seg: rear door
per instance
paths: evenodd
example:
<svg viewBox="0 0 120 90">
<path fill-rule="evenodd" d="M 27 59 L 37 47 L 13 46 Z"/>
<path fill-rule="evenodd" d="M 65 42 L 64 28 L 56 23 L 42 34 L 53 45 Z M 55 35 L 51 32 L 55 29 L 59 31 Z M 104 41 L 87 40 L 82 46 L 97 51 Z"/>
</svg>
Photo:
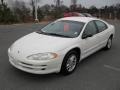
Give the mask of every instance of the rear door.
<svg viewBox="0 0 120 90">
<path fill-rule="evenodd" d="M 99 46 L 100 48 L 106 45 L 107 39 L 108 41 L 109 36 L 108 33 L 109 35 L 108 30 L 109 32 L 108 27 L 104 22 L 97 20 L 96 20 L 94 21 L 96 25 L 99 32 L 98 35 Z"/>
<path fill-rule="evenodd" d="M 92 21 L 88 23 L 85 29 L 82 34 L 82 40 L 81 45 L 82 43 L 81 47 L 82 45 L 82 56 L 81 54 L 82 58 L 81 56 L 82 59 L 86 57 L 91 54 L 97 50 L 97 46 L 99 42 L 98 41 L 98 34 L 97 36 L 98 30 L 94 22 L 95 21 Z M 89 37 L 86 37 L 87 36 Z"/>
</svg>

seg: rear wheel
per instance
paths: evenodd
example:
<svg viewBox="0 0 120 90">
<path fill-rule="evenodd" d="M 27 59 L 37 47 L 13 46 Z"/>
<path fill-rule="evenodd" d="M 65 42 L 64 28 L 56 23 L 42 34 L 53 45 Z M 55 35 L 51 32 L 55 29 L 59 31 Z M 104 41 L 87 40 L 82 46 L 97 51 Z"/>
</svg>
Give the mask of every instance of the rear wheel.
<svg viewBox="0 0 120 90">
<path fill-rule="evenodd" d="M 107 42 L 107 44 L 105 48 L 105 49 L 109 50 L 112 46 L 112 37 L 110 37 Z"/>
<path fill-rule="evenodd" d="M 63 61 L 61 69 L 61 73 L 65 75 L 71 74 L 73 71 L 74 73 L 74 71 L 76 68 L 78 63 L 79 57 L 76 51 L 70 51 L 65 57 Z"/>
</svg>

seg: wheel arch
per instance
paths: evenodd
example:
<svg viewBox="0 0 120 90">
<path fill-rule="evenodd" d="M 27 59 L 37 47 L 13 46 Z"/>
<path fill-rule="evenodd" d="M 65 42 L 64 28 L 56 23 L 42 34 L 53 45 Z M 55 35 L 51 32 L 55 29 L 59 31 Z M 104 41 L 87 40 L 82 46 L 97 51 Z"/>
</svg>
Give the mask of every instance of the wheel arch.
<svg viewBox="0 0 120 90">
<path fill-rule="evenodd" d="M 114 36 L 112 33 L 109 38 L 112 38 L 113 40 Z"/>
<path fill-rule="evenodd" d="M 76 47 L 69 49 L 65 55 L 62 62 L 60 70 L 61 71 L 59 72 L 64 74 L 64 70 L 63 72 L 64 68 L 63 65 L 64 67 L 64 60 L 67 60 L 65 59 L 67 55 L 73 51 L 76 51 L 77 52 L 79 57 L 77 58 L 79 58 L 78 61 L 78 63 L 80 59 L 81 49 L 79 47 Z M 66 74 L 65 73 L 65 75 L 66 75 Z"/>
<path fill-rule="evenodd" d="M 81 53 L 81 49 L 79 47 L 75 47 L 71 49 L 64 55 L 66 56 L 69 52 L 74 51 L 76 51 L 77 52 L 79 57 L 78 57 L 80 61 Z M 64 58 L 65 58 L 65 57 L 64 56 Z"/>
</svg>

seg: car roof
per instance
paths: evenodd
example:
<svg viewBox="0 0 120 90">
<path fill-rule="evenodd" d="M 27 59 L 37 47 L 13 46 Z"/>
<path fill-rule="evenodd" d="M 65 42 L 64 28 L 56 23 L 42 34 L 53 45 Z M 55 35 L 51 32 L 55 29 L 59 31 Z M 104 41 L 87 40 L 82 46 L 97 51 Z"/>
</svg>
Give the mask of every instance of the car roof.
<svg viewBox="0 0 120 90">
<path fill-rule="evenodd" d="M 57 21 L 64 20 L 76 21 L 86 23 L 93 20 L 99 20 L 99 19 L 91 17 L 64 17 L 66 18 L 62 18 Z"/>
</svg>

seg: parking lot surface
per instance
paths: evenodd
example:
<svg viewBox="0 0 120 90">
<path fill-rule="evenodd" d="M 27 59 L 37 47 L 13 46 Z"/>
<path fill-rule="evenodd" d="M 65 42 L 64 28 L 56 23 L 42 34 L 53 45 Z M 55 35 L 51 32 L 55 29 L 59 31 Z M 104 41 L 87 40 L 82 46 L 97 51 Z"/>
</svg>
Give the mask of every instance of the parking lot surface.
<svg viewBox="0 0 120 90">
<path fill-rule="evenodd" d="M 80 63 L 76 71 L 72 74 L 68 76 L 63 76 L 58 74 L 40 75 L 36 75 L 27 73 L 19 70 L 11 66 L 8 60 L 7 50 L 14 41 L 27 34 L 42 28 L 44 25 L 39 24 L 35 24 L 7 25 L 0 25 L 0 90 L 120 90 L 120 21 L 110 21 L 108 22 L 114 25 L 115 25 L 116 30 L 116 34 L 115 39 L 114 39 L 112 48 L 109 51 L 101 50 L 85 59 Z"/>
</svg>

